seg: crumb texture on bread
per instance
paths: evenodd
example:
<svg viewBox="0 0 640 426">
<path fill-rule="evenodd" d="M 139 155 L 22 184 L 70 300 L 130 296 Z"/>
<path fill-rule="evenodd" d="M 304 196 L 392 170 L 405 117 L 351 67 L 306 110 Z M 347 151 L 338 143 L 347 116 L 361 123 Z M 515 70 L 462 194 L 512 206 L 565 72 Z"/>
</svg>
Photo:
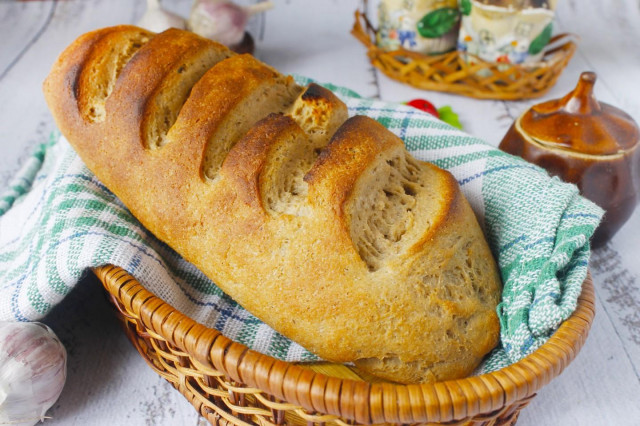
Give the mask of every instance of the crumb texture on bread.
<svg viewBox="0 0 640 426">
<path fill-rule="evenodd" d="M 469 374 L 498 342 L 499 326 L 496 311 L 501 285 L 497 269 L 475 216 L 450 173 L 411 157 L 401 140 L 374 120 L 362 116 L 348 117 L 346 106 L 330 91 L 313 83 L 304 88 L 249 55 L 235 55 L 226 48 L 188 32 L 172 29 L 156 35 L 132 26 L 105 28 L 82 36 L 61 54 L 44 84 L 45 96 L 60 129 L 88 166 L 151 232 L 193 263 L 241 305 L 275 329 L 330 362 L 353 362 L 364 370 L 393 381 L 411 383 L 449 379 Z"/>
<path fill-rule="evenodd" d="M 350 235 L 360 255 L 372 272 L 383 266 L 385 258 L 396 256 L 406 242 L 408 236 L 415 227 L 420 219 L 430 217 L 427 204 L 418 209 L 418 201 L 429 201 L 428 190 L 422 181 L 419 165 L 403 150 L 398 150 L 385 158 L 383 156 L 373 163 L 369 170 L 365 171 L 360 179 L 359 184 L 362 188 L 352 200 L 348 209 L 350 218 Z M 424 227 L 420 231 L 424 233 L 428 230 Z"/>
</svg>

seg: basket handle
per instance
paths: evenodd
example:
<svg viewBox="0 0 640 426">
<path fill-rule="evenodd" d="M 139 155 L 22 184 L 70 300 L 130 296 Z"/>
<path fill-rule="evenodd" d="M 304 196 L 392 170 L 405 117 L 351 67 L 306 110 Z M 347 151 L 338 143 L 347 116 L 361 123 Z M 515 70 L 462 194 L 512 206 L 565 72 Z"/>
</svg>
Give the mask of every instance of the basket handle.
<svg viewBox="0 0 640 426">
<path fill-rule="evenodd" d="M 554 36 L 549 40 L 548 44 L 544 47 L 543 52 L 543 56 L 547 56 L 552 54 L 563 49 L 567 45 L 571 43 L 577 44 L 580 38 L 578 35 L 571 33 L 562 33 Z"/>
<path fill-rule="evenodd" d="M 362 11 L 356 9 L 355 16 L 355 21 L 352 29 L 351 34 L 363 43 L 367 48 L 371 48 L 375 46 L 375 38 L 376 30 L 367 18 L 366 9 Z M 366 8 L 366 0 L 364 8 Z"/>
</svg>

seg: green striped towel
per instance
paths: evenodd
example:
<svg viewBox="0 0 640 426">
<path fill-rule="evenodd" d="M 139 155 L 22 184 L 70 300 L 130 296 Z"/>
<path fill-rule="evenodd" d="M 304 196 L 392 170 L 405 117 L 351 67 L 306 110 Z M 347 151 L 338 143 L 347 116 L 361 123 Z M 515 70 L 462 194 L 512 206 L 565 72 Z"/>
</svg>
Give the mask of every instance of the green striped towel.
<svg viewBox="0 0 640 426">
<path fill-rule="evenodd" d="M 89 172 L 65 140 L 54 137 L 34 154 L 0 200 L 0 320 L 39 320 L 67 295 L 89 267 L 111 263 L 125 268 L 151 291 L 196 321 L 219 330 L 229 337 L 254 349 L 284 360 L 316 360 L 315 356 L 271 329 L 237 304 L 194 267 L 144 229 L 113 194 Z M 590 251 L 589 240 L 603 214 L 598 207 L 579 196 L 576 187 L 550 178 L 539 168 L 502 152 L 411 107 L 361 98 L 351 91 L 328 85 L 347 103 L 351 115 L 362 114 L 376 119 L 404 140 L 409 151 L 419 159 L 432 162 L 452 172 L 484 227 L 489 243 L 498 261 L 504 284 L 503 300 L 498 309 L 501 325 L 501 345 L 487 358 L 482 371 L 494 370 L 519 360 L 539 347 L 575 309 L 587 268 Z M 302 85 L 309 80 L 298 78 Z"/>
</svg>

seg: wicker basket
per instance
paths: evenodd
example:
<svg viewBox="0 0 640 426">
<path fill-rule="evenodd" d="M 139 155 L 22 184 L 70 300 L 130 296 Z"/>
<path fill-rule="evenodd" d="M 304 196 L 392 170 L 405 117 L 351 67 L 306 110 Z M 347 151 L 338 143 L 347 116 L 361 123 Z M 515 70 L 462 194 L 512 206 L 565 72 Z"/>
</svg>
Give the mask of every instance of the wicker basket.
<svg viewBox="0 0 640 426">
<path fill-rule="evenodd" d="M 575 357 L 585 341 L 594 316 L 594 291 L 590 275 L 585 281 L 577 310 L 542 347 L 522 361 L 493 373 L 457 380 L 421 385 L 402 385 L 380 382 L 365 381 L 349 368 L 335 364 L 291 364 L 256 352 L 223 336 L 219 331 L 202 326 L 179 312 L 142 287 L 133 277 L 119 267 L 105 266 L 94 270 L 108 292 L 130 340 L 151 367 L 174 386 L 193 404 L 197 411 L 213 424 L 251 425 L 307 424 L 329 425 L 394 423 L 409 424 L 485 425 L 514 425 L 520 411 L 535 396 L 535 392 L 559 374 Z"/>
<path fill-rule="evenodd" d="M 473 64 L 467 63 L 460 52 L 456 51 L 440 55 L 426 55 L 402 49 L 391 51 L 385 51 L 377 47 L 375 40 L 376 31 L 364 14 L 357 10 L 352 34 L 368 48 L 368 55 L 373 65 L 391 78 L 421 89 L 448 92 L 483 99 L 515 100 L 539 97 L 548 91 L 555 83 L 577 48 L 576 44 L 565 34 L 557 35 L 551 39 L 549 46 L 566 39 L 564 43 L 547 51 L 541 62 L 525 66 L 523 65 L 485 62 L 476 57 Z"/>
</svg>

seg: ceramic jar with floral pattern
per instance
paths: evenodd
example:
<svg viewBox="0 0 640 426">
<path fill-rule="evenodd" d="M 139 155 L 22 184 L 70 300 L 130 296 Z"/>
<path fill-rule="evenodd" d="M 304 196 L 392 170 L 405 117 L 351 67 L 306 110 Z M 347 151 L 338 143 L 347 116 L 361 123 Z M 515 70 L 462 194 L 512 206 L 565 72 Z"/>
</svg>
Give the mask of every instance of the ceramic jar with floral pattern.
<svg viewBox="0 0 640 426">
<path fill-rule="evenodd" d="M 462 56 L 471 64 L 478 58 L 487 62 L 511 64 L 529 64 L 538 62 L 542 58 L 545 47 L 551 38 L 555 6 L 556 1 L 548 0 L 461 0 L 460 9 L 462 16 L 457 47 L 459 51 L 471 54 Z"/>
<path fill-rule="evenodd" d="M 378 12 L 378 22 L 377 43 L 380 48 L 390 51 L 397 50 L 401 48 L 425 54 L 439 54 L 455 49 L 460 19 L 458 0 L 380 0 Z"/>
</svg>

